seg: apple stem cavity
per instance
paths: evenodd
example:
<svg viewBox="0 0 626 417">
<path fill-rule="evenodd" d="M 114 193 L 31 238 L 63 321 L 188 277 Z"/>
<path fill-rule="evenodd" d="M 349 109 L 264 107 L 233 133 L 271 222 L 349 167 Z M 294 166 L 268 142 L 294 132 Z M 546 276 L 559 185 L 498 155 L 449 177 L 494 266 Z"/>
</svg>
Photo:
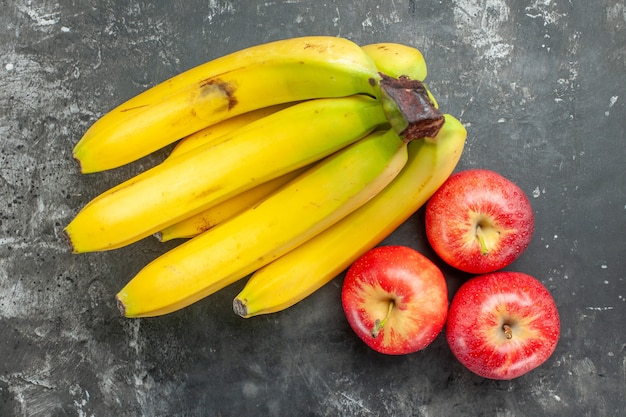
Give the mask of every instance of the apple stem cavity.
<svg viewBox="0 0 626 417">
<path fill-rule="evenodd" d="M 504 332 L 506 339 L 512 339 L 513 336 L 511 327 L 507 324 L 504 324 L 502 328 Z"/>
<path fill-rule="evenodd" d="M 382 329 L 389 318 L 393 309 L 396 303 L 392 300 L 390 300 L 388 307 L 387 314 L 382 320 L 378 319 L 375 320 L 374 325 L 371 331 L 371 333 L 372 337 L 376 338 L 379 334 Z"/>
<path fill-rule="evenodd" d="M 486 234 L 483 228 L 479 223 L 476 227 L 475 235 L 479 243 L 482 257 L 483 256 L 487 256 L 488 255 L 490 251 L 489 246 L 487 242 L 487 239 Z"/>
</svg>

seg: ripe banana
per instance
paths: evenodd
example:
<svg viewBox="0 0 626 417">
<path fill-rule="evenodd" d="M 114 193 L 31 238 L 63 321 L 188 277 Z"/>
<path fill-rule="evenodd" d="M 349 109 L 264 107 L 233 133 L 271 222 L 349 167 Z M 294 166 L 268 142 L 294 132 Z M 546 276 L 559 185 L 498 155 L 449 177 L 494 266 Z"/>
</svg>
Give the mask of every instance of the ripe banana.
<svg viewBox="0 0 626 417">
<path fill-rule="evenodd" d="M 126 317 L 139 317 L 162 315 L 185 307 L 238 280 L 301 244 L 358 208 L 388 185 L 407 162 L 407 145 L 393 130 L 376 132 L 328 157 L 253 208 L 247 210 L 216 227 L 176 247 L 147 265 L 117 294 L 118 306 Z"/>
<path fill-rule="evenodd" d="M 247 125 L 228 135 L 228 139 L 216 146 L 204 145 L 192 152 L 186 152 L 152 168 L 116 186 L 92 200 L 76 216 L 65 229 L 74 253 L 114 249 L 137 241 L 257 185 L 314 162 L 362 138 L 375 129 L 386 125 L 387 121 L 378 101 L 370 97 L 357 95 L 341 98 L 311 100 L 294 105 Z"/>
<path fill-rule="evenodd" d="M 177 238 L 190 238 L 216 225 L 247 207 L 259 201 L 265 196 L 271 193 L 283 183 L 281 177 L 272 181 L 258 186 L 240 194 L 216 206 L 164 229 L 155 235 L 161 242 Z M 379 70 L 392 77 L 408 76 L 409 78 L 423 80 L 427 73 L 426 63 L 421 52 L 415 48 L 395 43 L 377 43 L 362 46 L 363 51 L 371 58 Z M 229 131 L 283 108 L 289 104 L 284 104 L 261 109 L 231 118 L 193 134 L 179 142 L 170 155 L 172 157 L 195 147 L 199 143 L 205 143 L 209 141 L 213 144 L 218 143 L 223 135 Z M 285 179 L 292 177 L 291 173 L 286 175 Z M 430 96 L 432 102 L 436 104 L 434 97 Z"/>
<path fill-rule="evenodd" d="M 191 238 L 212 228 L 248 208 L 253 206 L 304 172 L 307 167 L 303 167 L 261 184 L 251 189 L 245 191 L 217 205 L 210 207 L 202 212 L 180 221 L 170 226 L 155 234 L 155 237 L 162 242 L 180 238 Z"/>
<path fill-rule="evenodd" d="M 424 81 L 427 75 L 427 66 L 422 53 L 417 49 L 406 45 L 394 43 L 375 43 L 366 45 L 361 47 L 374 62 L 379 71 L 387 75 L 397 78 L 401 76 L 406 76 L 412 79 L 417 80 Z"/>
<path fill-rule="evenodd" d="M 184 138 L 179 141 L 169 154 L 168 159 L 179 155 L 183 153 L 209 143 L 213 146 L 227 139 L 227 134 L 231 133 L 251 123 L 285 108 L 293 104 L 291 103 L 285 103 L 259 109 L 236 116 L 207 127 Z"/>
<path fill-rule="evenodd" d="M 316 236 L 255 272 L 242 290 L 233 300 L 233 309 L 239 316 L 248 317 L 280 311 L 297 303 L 330 281 L 344 270 L 361 255 L 379 243 L 422 206 L 450 175 L 458 163 L 465 143 L 466 131 L 462 124 L 451 115 L 445 115 L 446 121 L 436 137 L 411 142 L 408 146 L 409 158 L 407 164 L 393 182 L 367 203 L 340 221 Z"/>
<path fill-rule="evenodd" d="M 180 238 L 189 238 L 201 233 L 213 227 L 243 210 L 257 203 L 263 198 L 303 172 L 304 168 L 301 168 L 256 186 L 212 207 L 165 228 L 159 232 L 155 233 L 155 237 L 162 242 Z M 229 134 L 250 123 L 288 107 L 292 103 L 287 103 L 263 108 L 230 118 L 190 135 L 179 141 L 169 155 L 167 161 L 179 155 L 207 144 L 214 146 L 226 140 Z"/>
<path fill-rule="evenodd" d="M 125 102 L 103 116 L 90 127 L 74 148 L 73 156 L 79 163 L 83 174 L 114 168 L 136 160 L 203 128 L 239 114 L 276 104 L 323 97 L 341 97 L 356 94 L 365 94 L 378 97 L 378 77 L 375 65 L 359 46 L 346 39 L 324 36 L 315 36 L 281 40 L 244 49 L 206 63 L 170 79 Z"/>
</svg>

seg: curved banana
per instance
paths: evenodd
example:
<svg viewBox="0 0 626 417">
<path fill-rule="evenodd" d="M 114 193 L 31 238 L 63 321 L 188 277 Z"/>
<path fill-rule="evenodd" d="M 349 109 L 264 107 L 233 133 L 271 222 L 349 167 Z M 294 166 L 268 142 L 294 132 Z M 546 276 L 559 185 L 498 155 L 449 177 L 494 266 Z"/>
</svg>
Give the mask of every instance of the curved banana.
<svg viewBox="0 0 626 417">
<path fill-rule="evenodd" d="M 164 229 L 155 236 L 162 242 L 177 238 L 190 238 L 216 225 L 247 207 L 259 201 L 265 196 L 274 191 L 283 182 L 281 177 L 240 194 L 216 206 Z M 418 49 L 400 44 L 394 43 L 378 43 L 361 46 L 362 50 L 372 59 L 379 71 L 393 77 L 407 76 L 412 79 L 424 80 L 427 73 L 426 63 L 422 54 Z M 190 149 L 201 143 L 211 142 L 213 144 L 219 143 L 221 137 L 229 131 L 283 108 L 290 104 L 283 104 L 257 110 L 228 119 L 215 125 L 210 126 L 189 136 L 178 143 L 170 155 L 172 157 Z M 431 99 L 436 106 L 436 101 L 431 94 Z M 287 178 L 293 176 L 287 173 Z"/>
<path fill-rule="evenodd" d="M 367 203 L 337 223 L 301 245 L 255 272 L 242 290 L 233 300 L 234 312 L 244 318 L 280 311 L 292 306 L 317 290 L 342 272 L 361 255 L 379 243 L 420 208 L 451 174 L 459 161 L 465 143 L 466 131 L 462 124 L 451 115 L 445 115 L 446 121 L 436 137 L 411 142 L 408 146 L 409 158 L 407 164 L 393 182 Z"/>
<path fill-rule="evenodd" d="M 262 118 L 275 113 L 293 104 L 294 103 L 284 103 L 276 105 L 262 108 L 233 117 L 207 127 L 182 139 L 177 143 L 168 156 L 168 159 L 176 156 L 209 143 L 213 146 L 227 139 L 227 134 L 231 133 L 249 124 Z"/>
<path fill-rule="evenodd" d="M 169 251 L 146 266 L 117 294 L 118 306 L 126 317 L 140 317 L 161 315 L 183 308 L 240 279 L 267 263 L 301 244 L 358 208 L 391 182 L 406 163 L 407 145 L 392 130 L 376 132 L 328 157 L 256 206 Z"/>
<path fill-rule="evenodd" d="M 227 200 L 165 228 L 159 232 L 155 233 L 155 237 L 162 242 L 180 238 L 190 238 L 207 230 L 247 208 L 257 203 L 263 198 L 303 172 L 304 167 L 261 184 L 234 196 Z M 263 108 L 230 118 L 190 135 L 179 141 L 169 155 L 165 162 L 179 155 L 205 145 L 215 146 L 229 138 L 228 134 L 253 122 L 287 107 L 292 103 L 287 103 Z"/>
<path fill-rule="evenodd" d="M 420 50 L 406 45 L 395 43 L 376 43 L 365 45 L 361 47 L 374 62 L 379 71 L 393 77 L 397 78 L 401 76 L 406 76 L 415 80 L 424 81 L 427 75 L 427 66 L 424 58 Z"/>
<path fill-rule="evenodd" d="M 387 122 L 380 105 L 376 100 L 366 96 L 352 96 L 341 98 L 311 100 L 294 105 L 245 126 L 229 135 L 229 139 L 216 146 L 207 145 L 182 154 L 139 174 L 96 197 L 81 210 L 65 229 L 74 253 L 114 249 L 137 241 L 221 202 L 245 190 L 316 161 L 356 141 Z"/>
<path fill-rule="evenodd" d="M 211 207 L 195 215 L 180 221 L 156 233 L 155 237 L 162 242 L 180 238 L 191 238 L 212 228 L 248 208 L 253 206 L 304 172 L 307 167 L 303 167 L 261 184 L 255 187 L 245 191 L 221 203 Z"/>
<path fill-rule="evenodd" d="M 281 40 L 244 49 L 206 63 L 170 79 L 125 102 L 103 116 L 90 127 L 74 148 L 73 156 L 79 163 L 83 174 L 114 168 L 136 160 L 203 128 L 236 115 L 276 104 L 322 97 L 341 97 L 356 94 L 378 95 L 378 77 L 375 65 L 359 46 L 347 39 L 325 36 L 315 36 Z"/>
</svg>

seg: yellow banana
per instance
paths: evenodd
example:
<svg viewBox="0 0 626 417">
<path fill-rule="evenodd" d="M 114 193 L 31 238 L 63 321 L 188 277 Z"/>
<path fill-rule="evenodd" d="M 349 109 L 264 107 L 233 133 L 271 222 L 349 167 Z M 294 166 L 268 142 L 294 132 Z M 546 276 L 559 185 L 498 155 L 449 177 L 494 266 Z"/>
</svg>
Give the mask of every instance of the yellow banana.
<svg viewBox="0 0 626 417">
<path fill-rule="evenodd" d="M 210 207 L 202 212 L 178 222 L 170 226 L 155 234 L 159 241 L 164 242 L 179 238 L 191 238 L 212 228 L 248 208 L 256 204 L 304 172 L 307 167 L 303 167 L 261 184 L 251 189 L 245 191 L 217 205 Z"/>
<path fill-rule="evenodd" d="M 446 121 L 436 137 L 411 142 L 408 146 L 409 161 L 393 182 L 367 203 L 337 223 L 301 245 L 255 272 L 233 302 L 234 311 L 242 317 L 248 317 L 280 311 L 297 303 L 330 281 L 344 270 L 361 255 L 379 243 L 415 212 L 441 185 L 456 167 L 464 147 L 466 131 L 462 124 L 452 116 L 445 115 Z"/>
<path fill-rule="evenodd" d="M 234 196 L 227 200 L 170 226 L 155 234 L 155 236 L 159 241 L 164 242 L 179 238 L 190 238 L 213 227 L 248 207 L 258 202 L 263 198 L 297 176 L 305 168 L 301 168 L 261 184 Z M 287 103 L 263 108 L 230 118 L 188 136 L 180 141 L 171 152 L 166 161 L 179 155 L 205 145 L 209 144 L 213 146 L 228 139 L 228 134 L 250 123 L 288 107 L 292 103 Z"/>
<path fill-rule="evenodd" d="M 421 51 L 415 48 L 401 44 L 393 43 L 377 43 L 365 45 L 361 47 L 366 53 L 375 63 L 378 70 L 387 75 L 397 78 L 401 76 L 406 76 L 412 79 L 417 80 L 424 81 L 427 75 L 427 66 Z"/>
<path fill-rule="evenodd" d="M 156 238 L 162 242 L 180 238 L 189 238 L 201 233 L 213 227 L 243 210 L 257 203 L 263 198 L 303 172 L 304 167 L 261 184 L 234 196 L 227 200 L 170 226 L 155 234 Z M 287 103 L 263 108 L 230 118 L 190 135 L 179 141 L 169 155 L 168 159 L 179 155 L 210 143 L 211 147 L 228 139 L 228 134 L 250 123 L 288 107 L 292 103 Z"/>
<path fill-rule="evenodd" d="M 284 103 L 276 105 L 262 108 L 233 117 L 207 127 L 184 138 L 179 141 L 169 154 L 168 158 L 172 158 L 190 150 L 209 143 L 213 146 L 227 139 L 227 135 L 244 126 L 292 105 L 292 103 Z"/>
<path fill-rule="evenodd" d="M 113 249 L 132 243 L 227 199 L 245 190 L 316 161 L 356 141 L 387 122 L 380 105 L 376 100 L 366 96 L 352 96 L 341 98 L 311 100 L 294 105 L 245 126 L 230 134 L 229 139 L 216 146 L 206 145 L 173 158 L 148 170 L 96 197 L 79 212 L 65 230 L 75 253 Z"/>
<path fill-rule="evenodd" d="M 239 114 L 276 104 L 322 97 L 341 97 L 356 94 L 378 95 L 378 77 L 375 65 L 359 46 L 346 39 L 326 36 L 315 36 L 288 39 L 251 47 L 214 60 L 183 73 L 152 88 L 120 105 L 103 116 L 90 127 L 74 148 L 73 156 L 79 163 L 83 174 L 114 168 L 133 161 L 203 128 Z"/>
<path fill-rule="evenodd" d="M 139 317 L 161 315 L 183 308 L 242 278 L 267 263 L 301 244 L 358 208 L 389 184 L 407 162 L 407 144 L 392 130 L 376 132 L 328 157 L 253 208 L 247 210 L 216 227 L 176 247 L 147 265 L 117 294 L 118 306 L 126 317 Z"/>
<path fill-rule="evenodd" d="M 255 187 L 203 212 L 184 220 L 165 229 L 156 235 L 162 241 L 178 238 L 190 238 L 216 225 L 247 207 L 257 202 L 283 184 L 283 178 L 281 177 L 272 181 Z M 362 50 L 373 60 L 378 70 L 393 77 L 407 76 L 413 79 L 423 80 L 427 73 L 426 63 L 421 52 L 415 48 L 395 43 L 377 43 L 362 46 Z M 231 118 L 193 134 L 179 142 L 170 155 L 171 157 L 193 148 L 199 143 L 204 143 L 209 141 L 213 144 L 220 142 L 220 137 L 229 131 L 269 114 L 288 105 L 284 104 L 261 109 Z M 285 179 L 295 176 L 290 173 L 286 175 Z M 435 99 L 431 95 L 431 100 L 436 104 Z"/>
</svg>

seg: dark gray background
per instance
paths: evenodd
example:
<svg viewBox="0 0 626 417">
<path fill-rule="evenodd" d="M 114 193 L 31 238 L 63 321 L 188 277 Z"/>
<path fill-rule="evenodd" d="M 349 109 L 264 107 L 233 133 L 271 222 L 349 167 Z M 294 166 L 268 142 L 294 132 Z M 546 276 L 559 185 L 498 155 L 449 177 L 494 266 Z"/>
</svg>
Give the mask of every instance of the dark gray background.
<svg viewBox="0 0 626 417">
<path fill-rule="evenodd" d="M 454 416 L 621 416 L 626 408 L 626 338 L 623 325 L 626 311 L 626 195 L 624 173 L 626 114 L 626 7 L 624 0 L 572 1 L 555 0 L 327 1 L 189 1 L 183 2 L 2 0 L 0 6 L 0 416 Z M 295 307 L 278 314 L 243 321 L 231 312 L 231 299 L 243 285 L 242 281 L 178 313 L 156 319 L 130 320 L 119 317 L 113 295 L 147 262 L 169 248 L 151 239 L 108 253 L 69 255 L 60 232 L 80 208 L 98 193 L 163 159 L 165 151 L 111 172 L 81 176 L 71 158 L 71 148 L 94 120 L 114 106 L 158 82 L 205 61 L 254 44 L 289 37 L 315 34 L 343 36 L 362 44 L 383 41 L 406 43 L 422 50 L 429 65 L 428 83 L 444 111 L 455 115 L 468 127 L 467 145 L 458 169 L 481 167 L 496 170 L 519 184 L 528 193 L 536 213 L 536 233 L 527 253 L 509 268 L 535 275 L 551 290 L 562 315 L 562 336 L 554 355 L 540 368 L 516 380 L 502 383 L 472 376 L 451 355 L 442 335 L 424 351 L 401 357 L 386 357 L 369 350 L 350 330 L 340 308 L 341 276 Z M 411 245 L 438 262 L 424 239 L 422 209 L 384 242 Z M 444 267 L 452 295 L 464 276 Z"/>
</svg>

